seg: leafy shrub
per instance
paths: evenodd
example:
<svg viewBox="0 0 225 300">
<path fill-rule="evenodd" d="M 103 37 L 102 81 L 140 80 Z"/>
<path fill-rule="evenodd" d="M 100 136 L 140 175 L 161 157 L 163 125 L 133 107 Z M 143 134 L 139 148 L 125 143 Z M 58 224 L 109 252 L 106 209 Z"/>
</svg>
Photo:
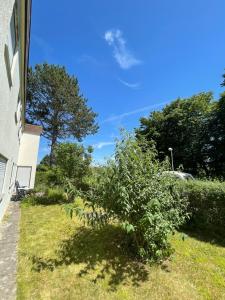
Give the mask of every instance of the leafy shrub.
<svg viewBox="0 0 225 300">
<path fill-rule="evenodd" d="M 46 172 L 46 182 L 48 186 L 52 187 L 56 186 L 60 186 L 63 182 L 63 175 L 60 169 L 55 167 L 51 169 Z"/>
<path fill-rule="evenodd" d="M 163 171 L 168 169 L 168 162 L 160 163 L 156 158 L 156 154 L 154 148 L 145 147 L 144 143 L 140 145 L 133 137 L 125 136 L 122 141 L 117 143 L 115 156 L 115 160 L 112 161 L 100 172 L 92 186 L 91 190 L 86 194 L 86 199 L 93 205 L 103 208 L 104 212 L 98 210 L 94 210 L 93 214 L 87 213 L 92 225 L 96 222 L 104 222 L 112 217 L 120 222 L 123 228 L 132 239 L 135 252 L 140 256 L 145 259 L 157 261 L 169 255 L 171 250 L 168 240 L 168 235 L 172 233 L 176 228 L 184 222 L 187 216 L 186 211 L 187 202 L 179 197 L 172 179 L 162 175 Z M 80 209 L 77 209 L 78 214 L 82 215 Z"/>
<path fill-rule="evenodd" d="M 47 195 L 46 199 L 48 204 L 54 204 L 61 203 L 65 202 L 66 199 L 64 194 L 62 190 L 56 189 L 49 189 L 47 193 Z"/>
<path fill-rule="evenodd" d="M 37 170 L 36 168 L 37 172 L 39 171 L 42 172 L 45 172 L 49 170 L 51 168 L 47 165 L 46 165 L 39 163 L 41 164 L 37 165 Z"/>
<path fill-rule="evenodd" d="M 46 171 L 41 170 L 37 169 L 36 173 L 35 182 L 35 190 L 42 190 L 46 189 L 47 185 L 46 175 Z"/>
<path fill-rule="evenodd" d="M 59 186 L 63 184 L 63 176 L 61 172 L 58 168 L 54 168 L 52 169 L 48 169 L 45 171 L 38 171 L 36 172 L 35 189 L 39 191 L 44 191 L 50 187 L 54 187 Z"/>
<path fill-rule="evenodd" d="M 212 230 L 216 232 L 224 232 L 225 224 L 225 183 L 217 181 L 196 181 L 180 182 L 178 183 L 181 195 L 183 195 L 188 198 L 189 202 L 189 208 L 191 215 L 188 225 L 196 229 Z"/>
<path fill-rule="evenodd" d="M 60 170 L 63 177 L 70 180 L 73 185 L 77 188 L 85 190 L 87 189 L 87 185 L 84 180 L 85 176 L 89 174 L 90 169 L 91 157 L 92 147 L 88 147 L 86 150 L 81 144 L 69 143 L 61 143 L 56 146 L 54 151 L 55 159 L 55 165 Z"/>
<path fill-rule="evenodd" d="M 46 205 L 59 204 L 63 203 L 68 202 L 66 196 L 62 190 L 58 189 L 49 189 L 44 192 L 35 192 L 24 199 L 23 202 L 24 205 Z"/>
<path fill-rule="evenodd" d="M 54 152 L 54 164 L 51 168 L 48 163 L 49 158 L 47 155 L 41 162 L 37 169 L 36 182 L 36 189 L 42 191 L 49 187 L 55 187 L 64 186 L 68 180 L 78 189 L 85 191 L 89 188 L 89 180 L 91 173 L 90 165 L 92 157 L 91 158 L 92 149 L 91 147 L 85 148 L 82 145 L 74 143 L 61 143 L 56 146 Z"/>
</svg>

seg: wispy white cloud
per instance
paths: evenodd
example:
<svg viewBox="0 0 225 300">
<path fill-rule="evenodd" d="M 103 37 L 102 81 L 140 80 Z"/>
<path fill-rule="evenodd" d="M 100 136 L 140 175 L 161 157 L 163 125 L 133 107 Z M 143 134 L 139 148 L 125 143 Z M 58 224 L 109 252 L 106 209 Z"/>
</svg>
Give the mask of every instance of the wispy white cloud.
<svg viewBox="0 0 225 300">
<path fill-rule="evenodd" d="M 88 62 L 88 63 L 90 62 L 96 64 L 97 62 L 97 60 L 91 56 L 86 54 L 85 54 L 81 55 L 81 56 L 77 58 L 77 62 L 80 63 Z"/>
<path fill-rule="evenodd" d="M 53 48 L 50 46 L 48 42 L 47 42 L 41 37 L 37 35 L 33 34 L 31 38 L 32 38 L 32 39 L 35 43 L 41 50 L 43 54 L 44 58 L 44 59 L 49 60 L 51 60 L 53 52 Z"/>
<path fill-rule="evenodd" d="M 139 108 L 138 109 L 123 113 L 124 114 L 115 115 L 104 120 L 103 120 L 102 124 L 105 123 L 114 121 L 119 120 L 121 120 L 132 115 L 133 115 L 137 114 L 141 112 L 150 111 L 156 108 L 162 107 L 163 106 L 169 102 L 161 102 L 163 103 L 159 103 L 148 106 L 143 107 Z"/>
<path fill-rule="evenodd" d="M 93 145 L 94 150 L 95 149 L 100 149 L 104 147 L 113 145 L 116 143 L 112 142 L 100 142 Z"/>
<path fill-rule="evenodd" d="M 141 61 L 134 56 L 127 47 L 126 44 L 126 40 L 124 39 L 122 31 L 118 29 L 112 29 L 114 30 L 109 30 L 105 32 L 104 38 L 109 45 L 113 48 L 113 53 L 114 57 L 119 65 L 122 69 L 128 69 L 136 65 L 142 64 L 141 63 Z"/>
<path fill-rule="evenodd" d="M 90 55 L 84 54 L 82 55 L 78 58 L 76 59 L 77 63 L 84 63 L 91 64 L 97 66 L 103 66 L 104 64 L 96 59 L 96 58 Z"/>
<path fill-rule="evenodd" d="M 138 82 L 134 83 L 130 83 L 119 78 L 118 77 L 118 81 L 124 85 L 132 89 L 136 89 L 140 88 L 140 83 Z"/>
</svg>

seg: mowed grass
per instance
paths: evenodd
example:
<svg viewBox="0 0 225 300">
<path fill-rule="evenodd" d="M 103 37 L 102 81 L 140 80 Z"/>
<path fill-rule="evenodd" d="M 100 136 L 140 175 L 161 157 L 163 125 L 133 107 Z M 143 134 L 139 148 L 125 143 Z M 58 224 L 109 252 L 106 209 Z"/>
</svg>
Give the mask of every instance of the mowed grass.
<svg viewBox="0 0 225 300">
<path fill-rule="evenodd" d="M 83 299 L 105 299 L 158 299 L 225 299 L 225 248 L 219 245 L 206 242 L 188 236 L 183 240 L 183 233 L 178 233 L 172 237 L 172 244 L 175 249 L 174 255 L 160 266 L 159 265 L 151 266 L 142 264 L 134 259 L 127 251 L 123 244 L 125 239 L 120 229 L 115 225 L 110 225 L 102 229 L 92 229 L 86 226 L 76 218 L 70 220 L 60 205 L 40 206 L 21 207 L 22 212 L 20 226 L 19 257 L 17 281 L 18 285 L 17 292 L 18 299 L 61 299 Z"/>
</svg>

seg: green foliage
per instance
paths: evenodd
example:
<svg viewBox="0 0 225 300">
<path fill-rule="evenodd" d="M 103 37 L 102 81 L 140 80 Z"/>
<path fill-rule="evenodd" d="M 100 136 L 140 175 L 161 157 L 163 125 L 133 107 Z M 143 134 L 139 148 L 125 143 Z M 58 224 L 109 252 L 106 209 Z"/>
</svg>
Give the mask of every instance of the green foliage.
<svg viewBox="0 0 225 300">
<path fill-rule="evenodd" d="M 58 168 L 54 168 L 52 169 L 48 169 L 44 171 L 43 170 L 43 169 L 37 171 L 36 174 L 35 185 L 35 189 L 39 191 L 43 191 L 49 188 L 50 187 L 55 187 L 59 186 L 63 184 L 63 175 L 60 169 Z"/>
<path fill-rule="evenodd" d="M 50 169 L 49 166 L 39 163 L 41 164 L 37 165 L 36 171 L 45 172 L 49 170 Z"/>
<path fill-rule="evenodd" d="M 35 190 L 39 191 L 44 190 L 47 188 L 47 175 L 46 177 L 47 170 L 38 169 L 40 168 L 38 166 L 37 168 L 35 180 Z"/>
<path fill-rule="evenodd" d="M 180 225 L 184 222 L 187 216 L 186 211 L 186 201 L 179 198 L 176 191 L 176 187 L 171 179 L 162 175 L 163 171 L 168 169 L 168 161 L 161 163 L 156 159 L 156 153 L 154 148 L 151 149 L 144 144 L 139 144 L 133 137 L 125 136 L 122 141 L 117 143 L 116 150 L 115 159 L 108 164 L 97 177 L 91 188 L 86 195 L 86 199 L 94 208 L 94 218 L 93 225 L 96 222 L 101 224 L 102 213 L 106 214 L 105 221 L 113 218 L 117 220 L 132 239 L 135 251 L 141 258 L 157 261 L 170 254 L 170 248 L 168 240 L 168 236 Z M 104 209 L 104 212 L 97 210 L 96 206 Z"/>
<path fill-rule="evenodd" d="M 55 189 L 48 189 L 44 192 L 35 192 L 28 196 L 24 198 L 22 202 L 24 206 L 43 205 L 48 205 L 59 204 L 63 203 L 68 202 L 68 200 L 66 196 L 62 190 L 54 188 Z"/>
<path fill-rule="evenodd" d="M 188 227 L 192 226 L 191 227 L 196 230 L 214 231 L 215 233 L 224 235 L 225 221 L 225 183 L 217 181 L 195 181 L 178 182 L 181 195 L 183 195 L 188 198 L 189 202 L 189 208 L 191 215 L 191 217 L 188 223 Z"/>
<path fill-rule="evenodd" d="M 88 189 L 91 172 L 90 166 L 92 159 L 91 153 L 93 152 L 92 147 L 84 148 L 82 145 L 74 143 L 62 143 L 55 146 L 54 159 L 54 165 L 50 167 L 48 162 L 49 160 L 49 156 L 47 156 L 42 160 L 37 169 L 36 180 L 36 189 L 42 191 L 49 187 L 65 186 L 64 187 L 66 191 L 69 185 L 77 190 L 84 190 Z"/>
<path fill-rule="evenodd" d="M 48 154 L 44 156 L 40 162 L 40 166 L 45 167 L 49 167 L 50 165 L 50 157 Z"/>
<path fill-rule="evenodd" d="M 88 175 L 90 170 L 90 164 L 92 159 L 91 154 L 92 148 L 85 149 L 82 145 L 77 144 L 73 143 L 63 143 L 56 146 L 55 151 L 55 165 L 58 167 L 65 178 L 69 179 L 72 184 L 77 188 L 84 188 L 85 184 L 84 181 L 84 177 Z"/>
<path fill-rule="evenodd" d="M 95 122 L 96 114 L 87 105 L 87 101 L 80 92 L 78 81 L 74 76 L 71 76 L 67 73 L 65 68 L 57 65 L 50 65 L 46 63 L 36 65 L 34 69 L 30 68 L 28 74 L 27 97 L 27 118 L 29 122 L 43 126 L 43 135 L 50 140 L 51 145 L 50 162 L 52 166 L 53 160 L 53 153 L 54 147 L 59 139 L 61 140 L 72 136 L 79 140 L 89 134 L 93 134 L 97 131 L 98 127 Z"/>
<path fill-rule="evenodd" d="M 162 161 L 169 153 L 167 148 L 172 147 L 174 150 L 174 159 L 175 169 L 182 165 L 185 171 L 189 172 L 195 175 L 199 173 L 204 173 L 208 176 L 211 175 L 215 176 L 216 172 L 214 167 L 212 167 L 212 162 L 214 159 L 214 154 L 217 152 L 212 153 L 211 148 L 211 143 L 215 134 L 215 130 L 212 130 L 211 123 L 215 122 L 216 115 L 214 114 L 217 104 L 213 99 L 212 93 L 201 93 L 186 99 L 177 99 L 165 107 L 162 111 L 152 112 L 148 118 L 142 118 L 140 127 L 136 132 L 138 137 L 144 137 L 149 141 L 154 140 L 159 154 L 159 157 Z M 217 169 L 221 168 L 217 165 Z"/>
<path fill-rule="evenodd" d="M 225 179 L 225 120 L 225 93 L 223 93 L 220 98 L 218 102 L 214 105 L 214 109 L 211 115 L 207 129 L 208 137 L 208 143 L 206 147 L 209 159 L 209 163 L 211 172 L 211 174 L 218 178 L 222 178 Z"/>
<path fill-rule="evenodd" d="M 67 215 L 72 219 L 74 215 L 84 222 L 85 225 L 88 225 L 96 228 L 100 228 L 103 226 L 108 224 L 109 220 L 109 215 L 102 210 L 101 209 L 95 210 L 94 207 L 91 202 L 85 201 L 83 205 L 81 206 L 79 202 L 79 200 L 77 204 L 77 200 L 80 198 L 76 198 L 74 202 L 70 204 L 66 204 L 64 205 L 64 209 Z M 91 208 L 92 210 L 89 209 Z"/>
<path fill-rule="evenodd" d="M 53 204 L 62 203 L 66 201 L 66 198 L 62 190 L 56 189 L 49 189 L 47 192 L 47 198 L 46 196 L 47 202 L 47 204 Z"/>
</svg>

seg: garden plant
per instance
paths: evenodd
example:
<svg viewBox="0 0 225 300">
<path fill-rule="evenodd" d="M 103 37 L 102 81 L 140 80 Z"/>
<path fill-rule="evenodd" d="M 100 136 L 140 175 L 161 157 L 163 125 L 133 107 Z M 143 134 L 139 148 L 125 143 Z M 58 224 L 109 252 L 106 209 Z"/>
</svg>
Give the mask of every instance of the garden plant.
<svg viewBox="0 0 225 300">
<path fill-rule="evenodd" d="M 151 261 L 159 261 L 171 254 L 171 249 L 168 238 L 179 226 L 183 224 L 188 216 L 186 199 L 179 196 L 175 182 L 167 176 L 162 173 L 169 168 L 168 161 L 159 162 L 156 157 L 156 151 L 154 146 L 150 146 L 143 142 L 138 141 L 131 135 L 125 134 L 121 141 L 117 142 L 115 154 L 115 159 L 111 160 L 98 176 L 97 174 L 88 191 L 83 196 L 86 206 L 92 207 L 92 211 L 87 212 L 76 204 L 67 206 L 66 210 L 72 217 L 73 213 L 87 220 L 89 224 L 93 225 L 102 226 L 113 220 L 119 223 L 126 232 L 131 241 L 131 246 L 136 255 L 143 259 Z"/>
</svg>

